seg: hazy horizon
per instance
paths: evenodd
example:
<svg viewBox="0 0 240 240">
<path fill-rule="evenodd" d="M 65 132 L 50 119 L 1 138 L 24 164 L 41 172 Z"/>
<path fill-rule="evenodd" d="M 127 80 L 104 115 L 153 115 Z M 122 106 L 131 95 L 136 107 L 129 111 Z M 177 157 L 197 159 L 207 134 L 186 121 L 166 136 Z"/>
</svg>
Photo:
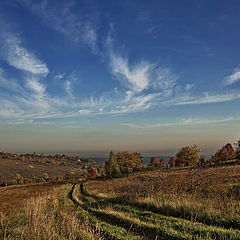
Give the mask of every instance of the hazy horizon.
<svg viewBox="0 0 240 240">
<path fill-rule="evenodd" d="M 211 154 L 228 142 L 235 143 L 240 135 L 240 57 L 240 33 L 237 29 L 240 21 L 240 3 L 236 1 L 193 1 L 189 0 L 183 1 L 152 0 L 148 1 L 117 1 L 75 0 L 65 1 L 47 0 L 43 1 L 19 0 L 8 1 L 2 0 L 0 6 L 0 149 L 9 152 L 65 152 L 91 154 L 106 154 L 110 151 L 138 151 L 142 153 L 155 153 L 163 155 L 174 155 L 182 146 L 197 144 L 205 154 Z"/>
</svg>

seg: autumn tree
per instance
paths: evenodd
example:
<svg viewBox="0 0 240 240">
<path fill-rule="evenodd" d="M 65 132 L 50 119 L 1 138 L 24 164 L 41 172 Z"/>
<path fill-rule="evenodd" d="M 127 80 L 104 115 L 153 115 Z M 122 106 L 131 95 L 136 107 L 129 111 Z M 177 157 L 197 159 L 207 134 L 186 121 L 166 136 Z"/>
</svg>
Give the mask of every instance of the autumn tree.
<svg viewBox="0 0 240 240">
<path fill-rule="evenodd" d="M 150 162 L 148 165 L 150 167 L 156 167 L 158 164 L 158 158 L 156 157 L 151 157 Z"/>
<path fill-rule="evenodd" d="M 236 144 L 237 149 L 236 150 L 236 159 L 240 160 L 240 138 Z"/>
<path fill-rule="evenodd" d="M 175 166 L 176 161 L 176 157 L 171 157 L 169 160 L 169 166 L 170 168 L 174 168 Z"/>
<path fill-rule="evenodd" d="M 106 175 L 110 177 L 120 177 L 121 175 L 121 173 L 119 165 L 117 161 L 116 155 L 111 151 L 110 152 L 109 157 L 107 162 L 106 160 L 105 167 Z"/>
<path fill-rule="evenodd" d="M 159 167 L 161 168 L 165 168 L 165 160 L 164 159 L 160 159 L 159 162 Z"/>
<path fill-rule="evenodd" d="M 213 162 L 217 163 L 221 163 L 228 160 L 234 159 L 236 156 L 236 152 L 232 145 L 229 143 L 226 144 L 226 145 L 221 148 L 213 155 L 212 160 Z"/>
<path fill-rule="evenodd" d="M 88 170 L 88 177 L 92 179 L 96 178 L 98 174 L 97 175 L 97 171 L 96 168 L 92 168 Z"/>
<path fill-rule="evenodd" d="M 176 160 L 176 166 L 190 166 L 198 164 L 199 160 L 200 162 L 201 155 L 200 157 L 201 150 L 196 145 L 192 145 L 190 146 L 186 146 L 180 149 L 176 155 L 177 159 Z"/>
<path fill-rule="evenodd" d="M 117 163 L 119 164 L 120 170 L 122 174 L 126 174 L 131 173 L 144 167 L 143 158 L 140 153 L 136 152 L 134 153 L 130 153 L 126 151 L 122 152 L 118 152 L 120 153 L 116 154 Z"/>
</svg>

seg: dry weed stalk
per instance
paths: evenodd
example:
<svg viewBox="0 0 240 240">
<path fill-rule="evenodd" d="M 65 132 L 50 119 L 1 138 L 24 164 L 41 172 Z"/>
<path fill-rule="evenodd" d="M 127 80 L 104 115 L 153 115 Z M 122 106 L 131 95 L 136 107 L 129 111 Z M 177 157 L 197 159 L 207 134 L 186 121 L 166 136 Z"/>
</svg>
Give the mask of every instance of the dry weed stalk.
<svg viewBox="0 0 240 240">
<path fill-rule="evenodd" d="M 2 239 L 4 240 L 8 238 L 7 234 L 7 230 L 9 226 L 10 221 L 7 217 L 3 212 L 0 212 L 0 219 L 1 227 L 2 237 L 3 237 Z"/>
</svg>

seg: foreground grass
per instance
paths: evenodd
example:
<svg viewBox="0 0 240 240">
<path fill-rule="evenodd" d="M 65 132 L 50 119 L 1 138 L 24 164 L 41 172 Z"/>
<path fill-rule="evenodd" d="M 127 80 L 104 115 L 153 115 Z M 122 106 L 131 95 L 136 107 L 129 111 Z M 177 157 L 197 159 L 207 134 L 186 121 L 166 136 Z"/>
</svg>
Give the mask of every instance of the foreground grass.
<svg viewBox="0 0 240 240">
<path fill-rule="evenodd" d="M 71 196 L 70 197 L 74 203 L 78 206 L 78 213 L 81 218 L 85 218 L 88 222 L 93 228 L 100 228 L 103 233 L 103 237 L 104 235 L 107 239 L 124 240 L 137 240 L 144 239 L 144 237 L 137 235 L 132 234 L 131 231 L 131 227 L 127 229 L 124 228 L 120 226 L 115 225 L 114 222 L 109 221 L 111 222 L 105 220 L 97 217 L 87 208 L 86 207 L 86 202 L 90 204 L 96 204 L 96 200 L 95 199 L 81 194 L 80 191 L 80 186 L 79 184 L 75 186 L 74 186 L 71 192 Z"/>
<path fill-rule="evenodd" d="M 51 189 L 51 192 L 30 198 L 26 198 L 18 209 L 17 206 L 14 211 L 10 213 L 1 213 L 0 218 L 1 225 L 0 228 L 0 233 L 1 239 L 15 239 L 54 240 L 68 240 L 66 239 L 75 240 L 77 239 L 90 240 L 94 239 L 99 240 L 103 238 L 98 230 L 93 228 L 83 219 L 80 220 L 75 207 L 68 197 L 68 193 L 71 187 L 70 185 L 63 185 Z"/>
<path fill-rule="evenodd" d="M 113 201 L 110 199 L 101 200 L 90 196 L 82 195 L 81 200 L 81 204 L 84 209 L 99 219 L 106 222 L 120 226 L 123 228 L 128 229 L 131 225 L 131 230 L 140 234 L 149 239 L 222 239 L 240 239 L 240 230 L 228 229 L 213 226 L 209 226 L 202 223 L 189 221 L 181 218 L 172 217 L 166 216 L 134 207 L 133 205 L 127 205 L 127 203 L 118 199 L 118 201 Z M 78 194 L 78 198 L 80 198 Z"/>
<path fill-rule="evenodd" d="M 15 189 L 1 191 L 0 200 L 0 239 L 48 240 L 76 240 L 81 239 L 88 240 L 107 240 L 111 239 L 116 240 L 188 239 L 225 240 L 235 240 L 240 239 L 240 197 L 236 186 L 240 185 L 240 166 L 217 168 L 197 170 L 155 171 L 148 173 L 139 173 L 125 178 L 100 181 L 88 181 L 84 184 L 64 185 L 52 185 L 20 187 Z"/>
</svg>

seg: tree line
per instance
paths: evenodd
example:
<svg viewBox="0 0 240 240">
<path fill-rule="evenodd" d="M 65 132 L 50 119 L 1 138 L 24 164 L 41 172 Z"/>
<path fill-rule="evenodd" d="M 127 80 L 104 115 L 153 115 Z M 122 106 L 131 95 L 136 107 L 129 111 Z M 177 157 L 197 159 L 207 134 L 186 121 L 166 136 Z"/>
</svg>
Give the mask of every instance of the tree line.
<svg viewBox="0 0 240 240">
<path fill-rule="evenodd" d="M 220 164 L 230 160 L 238 160 L 240 163 L 240 138 L 234 146 L 230 143 L 228 143 L 219 149 L 211 158 L 206 160 L 201 154 L 201 149 L 196 145 L 192 145 L 183 147 L 176 153 L 175 157 L 171 157 L 166 165 L 164 158 L 159 160 L 155 157 L 152 157 L 150 162 L 147 167 L 144 167 L 143 158 L 139 152 L 131 153 L 125 151 L 115 154 L 111 151 L 108 159 L 105 163 L 105 170 L 106 176 L 111 177 L 120 177 L 127 174 L 141 170 L 155 168 L 171 168 L 178 167 L 197 166 L 201 167 L 212 164 Z"/>
</svg>

